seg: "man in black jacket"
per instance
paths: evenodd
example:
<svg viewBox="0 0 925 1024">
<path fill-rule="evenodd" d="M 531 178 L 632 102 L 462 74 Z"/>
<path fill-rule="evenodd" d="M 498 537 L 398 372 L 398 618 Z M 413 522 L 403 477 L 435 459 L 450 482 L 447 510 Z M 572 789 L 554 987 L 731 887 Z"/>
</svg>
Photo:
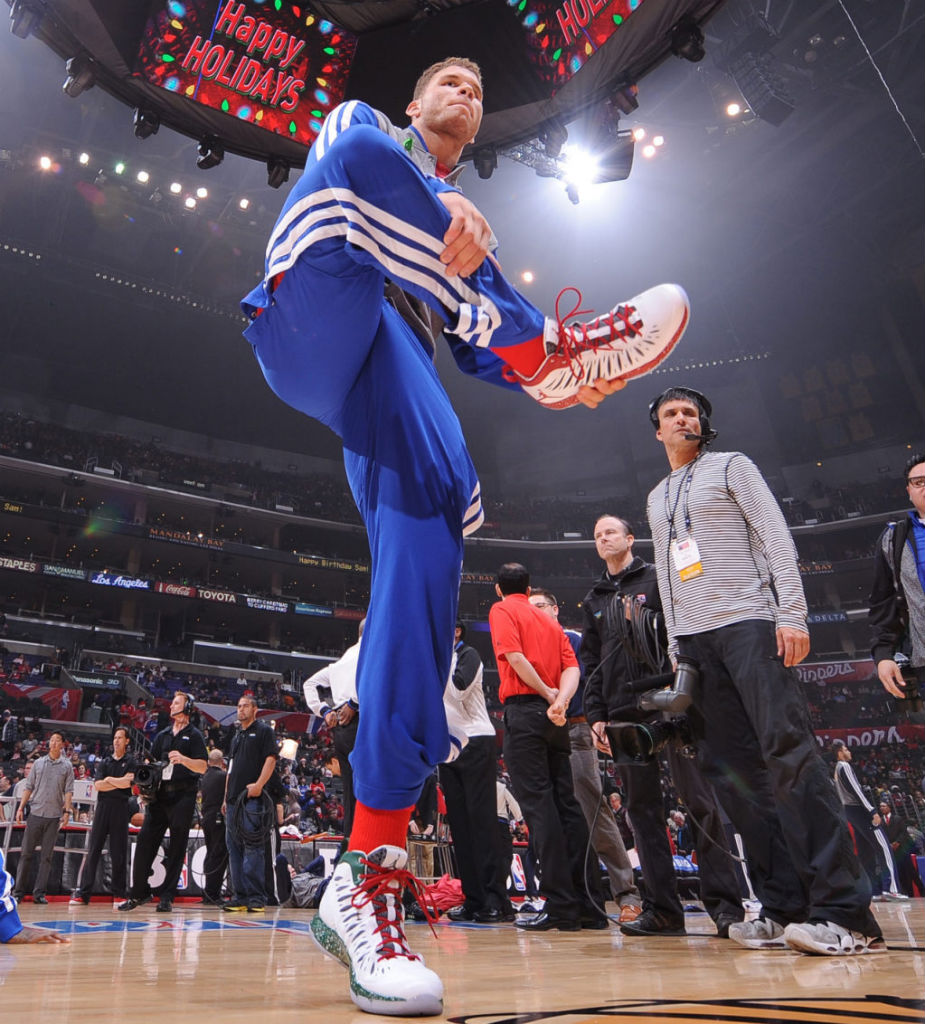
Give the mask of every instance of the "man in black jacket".
<svg viewBox="0 0 925 1024">
<path fill-rule="evenodd" d="M 596 548 L 607 567 L 583 601 L 584 623 L 581 656 L 586 672 L 585 711 L 599 749 L 608 754 L 612 753 L 604 728 L 613 715 L 621 721 L 640 722 L 653 719 L 653 713 L 638 710 L 630 683 L 668 670 L 655 567 L 632 554 L 633 534 L 630 525 L 619 517 L 607 515 L 598 518 L 594 532 Z M 627 935 L 684 935 L 684 914 L 677 892 L 673 861 L 665 826 L 658 759 L 648 764 L 622 766 L 628 814 L 633 827 L 643 878 L 643 912 L 636 920 L 619 925 Z M 743 907 L 719 809 L 713 793 L 694 762 L 669 745 L 666 749 L 672 780 L 694 822 L 700 874 L 701 897 L 721 937 L 727 937 L 730 925 L 744 919 Z"/>
<path fill-rule="evenodd" d="M 894 523 L 889 523 L 878 541 L 875 557 L 875 576 L 869 602 L 869 621 L 872 628 L 872 653 L 881 683 L 888 692 L 899 699 L 907 696 L 907 687 L 896 660 L 896 653 L 902 651 L 908 655 L 920 688 L 925 684 L 925 456 L 915 453 L 904 466 L 907 493 L 913 506 L 905 517 Z"/>
<path fill-rule="evenodd" d="M 207 770 L 200 780 L 200 818 L 206 845 L 206 854 L 203 866 L 204 880 L 202 904 L 220 907 L 222 887 L 227 869 L 228 857 L 225 835 L 225 820 L 222 808 L 224 803 L 227 774 L 225 770 L 222 750 L 214 748 L 209 751 Z"/>
</svg>

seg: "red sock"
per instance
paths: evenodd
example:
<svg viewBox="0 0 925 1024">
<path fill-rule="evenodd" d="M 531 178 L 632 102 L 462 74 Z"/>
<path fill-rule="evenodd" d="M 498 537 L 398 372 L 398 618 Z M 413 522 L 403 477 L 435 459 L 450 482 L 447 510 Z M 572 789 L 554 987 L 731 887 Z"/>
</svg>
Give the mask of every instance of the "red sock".
<svg viewBox="0 0 925 1024">
<path fill-rule="evenodd" d="M 407 831 L 414 805 L 399 810 L 384 810 L 371 808 L 357 800 L 348 849 L 369 853 L 378 846 L 389 845 L 405 849 L 407 840 Z"/>
<path fill-rule="evenodd" d="M 531 377 L 547 356 L 543 334 L 518 344 L 493 349 L 494 353 L 523 377 Z"/>
</svg>

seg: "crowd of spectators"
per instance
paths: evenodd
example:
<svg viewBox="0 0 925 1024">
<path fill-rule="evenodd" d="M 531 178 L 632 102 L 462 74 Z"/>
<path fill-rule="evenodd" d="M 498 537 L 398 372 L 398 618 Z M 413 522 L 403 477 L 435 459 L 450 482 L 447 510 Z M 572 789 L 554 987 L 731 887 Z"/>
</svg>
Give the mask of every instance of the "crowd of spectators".
<svg viewBox="0 0 925 1024">
<path fill-rule="evenodd" d="M 76 430 L 6 412 L 0 416 L 0 454 L 82 471 L 95 462 L 108 469 L 118 465 L 121 477 L 155 486 L 159 484 L 262 508 L 288 507 L 304 516 L 357 524 L 361 520 L 340 468 L 330 475 L 269 469 L 258 463 L 205 457 L 172 450 L 153 440 L 144 441 L 119 435 Z M 555 540 L 576 529 L 587 535 L 586 525 L 605 507 L 619 508 L 624 517 L 642 524 L 645 510 L 622 495 L 589 503 L 585 500 L 560 498 L 483 500 L 486 514 L 482 535 L 537 540 Z M 851 482 L 837 488 L 815 479 L 802 495 L 778 494 L 788 523 L 827 522 L 845 518 L 894 510 L 906 504 L 899 481 Z"/>
</svg>

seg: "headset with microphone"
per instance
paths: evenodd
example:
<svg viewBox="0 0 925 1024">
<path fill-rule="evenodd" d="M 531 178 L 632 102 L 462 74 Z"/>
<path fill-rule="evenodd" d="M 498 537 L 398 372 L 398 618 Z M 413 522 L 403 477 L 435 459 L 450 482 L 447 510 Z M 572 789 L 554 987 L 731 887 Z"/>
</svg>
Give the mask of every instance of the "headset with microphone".
<svg viewBox="0 0 925 1024">
<path fill-rule="evenodd" d="M 717 438 L 718 432 L 711 427 L 710 418 L 712 411 L 712 405 L 705 395 L 694 389 L 682 386 L 674 386 L 667 389 L 657 396 L 649 405 L 649 418 L 655 428 L 659 429 L 658 409 L 664 402 L 673 398 L 688 398 L 698 407 L 701 432 L 698 434 L 685 434 L 685 441 L 696 441 L 705 446 Z"/>
</svg>

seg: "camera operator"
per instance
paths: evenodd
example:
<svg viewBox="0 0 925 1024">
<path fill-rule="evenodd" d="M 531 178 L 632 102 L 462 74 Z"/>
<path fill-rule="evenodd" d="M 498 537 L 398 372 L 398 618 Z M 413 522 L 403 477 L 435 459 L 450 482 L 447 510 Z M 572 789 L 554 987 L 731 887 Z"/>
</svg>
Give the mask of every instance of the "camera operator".
<svg viewBox="0 0 925 1024">
<path fill-rule="evenodd" d="M 758 920 L 732 925 L 729 936 L 748 948 L 789 947 L 804 952 L 838 956 L 886 950 L 879 925 L 870 910 L 871 887 L 854 854 L 847 823 L 812 732 L 805 698 L 793 668 L 809 654 L 807 610 L 793 542 L 779 507 L 757 467 L 742 452 L 706 452 L 705 447 L 716 435 L 709 425 L 710 401 L 691 388 L 671 387 L 656 398 L 648 411 L 658 439 L 664 444 L 671 471 L 648 495 L 647 511 L 653 537 L 659 588 L 671 655 L 689 659 L 699 667 L 701 682 L 688 716 L 702 766 L 744 842 L 751 880 L 764 908 Z"/>
<path fill-rule="evenodd" d="M 584 629 L 580 654 L 586 671 L 585 710 L 599 750 L 611 754 L 604 727 L 613 710 L 622 721 L 646 722 L 660 718 L 657 712 L 638 710 L 632 683 L 666 670 L 665 642 L 655 568 L 632 553 L 634 536 L 627 521 L 607 514 L 599 518 L 594 527 L 595 548 L 607 567 L 583 601 Z M 634 832 L 644 891 L 643 912 L 636 920 L 620 923 L 621 930 L 628 935 L 685 935 L 684 913 L 677 891 L 674 865 L 664 819 L 659 760 L 655 757 L 647 763 L 620 764 L 626 792 L 627 812 Z M 673 783 L 696 823 L 695 840 L 698 856 L 701 898 L 721 937 L 726 939 L 731 925 L 744 919 L 738 884 L 715 796 L 694 762 L 669 742 L 666 752 Z"/>
<path fill-rule="evenodd" d="M 876 548 L 874 581 L 869 600 L 869 621 L 872 628 L 872 656 L 877 666 L 878 676 L 885 689 L 895 697 L 910 699 L 909 710 L 921 711 L 920 694 L 925 678 L 925 456 L 915 453 L 905 465 L 905 484 L 913 507 L 899 522 L 889 523 L 881 535 Z M 907 656 L 915 684 L 908 688 L 896 656 L 900 651 Z"/>
<path fill-rule="evenodd" d="M 160 844 L 169 829 L 170 839 L 164 863 L 165 876 L 157 894 L 159 898 L 157 912 L 171 913 L 173 900 L 186 854 L 189 835 L 195 809 L 198 786 L 197 776 L 206 773 L 208 755 L 202 734 L 190 724 L 190 716 L 195 707 L 191 695 L 177 691 L 170 705 L 171 724 L 155 736 L 150 759 L 153 765 L 164 764 L 160 780 L 152 796 L 148 799 L 143 823 L 137 841 L 133 865 L 131 891 L 127 901 L 119 905 L 118 911 L 130 911 L 152 899 L 149 875 Z M 136 774 L 136 782 L 143 773 L 140 769 Z"/>
</svg>

